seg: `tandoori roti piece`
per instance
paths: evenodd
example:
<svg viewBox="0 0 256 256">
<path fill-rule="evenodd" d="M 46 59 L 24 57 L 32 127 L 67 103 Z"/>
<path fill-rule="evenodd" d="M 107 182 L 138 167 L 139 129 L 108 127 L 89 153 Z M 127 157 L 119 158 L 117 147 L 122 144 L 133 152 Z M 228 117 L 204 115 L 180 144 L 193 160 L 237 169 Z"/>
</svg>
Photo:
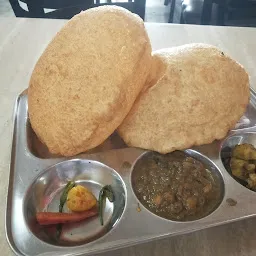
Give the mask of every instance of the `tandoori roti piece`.
<svg viewBox="0 0 256 256">
<path fill-rule="evenodd" d="M 38 61 L 32 74 L 28 91 L 28 108 L 31 125 L 40 140 L 47 146 L 51 153 L 71 156 L 95 147 L 102 143 L 121 123 L 131 108 L 135 100 L 145 83 L 151 64 L 151 45 L 142 19 L 123 8 L 111 6 L 104 6 L 87 10 L 73 17 L 60 31 L 50 43 Z"/>
<path fill-rule="evenodd" d="M 217 139 L 222 139 L 230 129 L 232 129 L 245 112 L 249 101 L 249 79 L 248 75 L 242 66 L 214 46 L 203 44 L 189 44 L 183 46 L 160 50 L 153 53 L 154 64 L 146 85 L 126 118 L 118 129 L 119 134 L 129 146 L 139 147 L 165 153 L 188 148 L 194 145 L 208 144 Z"/>
</svg>

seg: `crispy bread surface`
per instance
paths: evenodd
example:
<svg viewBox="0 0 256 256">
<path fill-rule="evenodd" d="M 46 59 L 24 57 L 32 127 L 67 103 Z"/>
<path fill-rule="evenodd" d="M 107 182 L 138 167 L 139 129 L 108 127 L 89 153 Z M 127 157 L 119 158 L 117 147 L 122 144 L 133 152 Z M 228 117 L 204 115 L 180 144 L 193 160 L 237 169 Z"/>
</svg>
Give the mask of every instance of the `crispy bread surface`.
<svg viewBox="0 0 256 256">
<path fill-rule="evenodd" d="M 122 8 L 113 6 L 104 6 L 87 10 L 73 17 L 59 32 L 47 47 L 38 61 L 31 76 L 28 92 L 28 108 L 30 121 L 33 129 L 41 141 L 47 146 L 51 153 L 67 156 L 71 156 L 95 147 L 102 143 L 121 123 L 131 108 L 136 98 L 144 85 L 150 69 L 152 59 L 151 52 L 151 46 L 142 18 Z"/>
<path fill-rule="evenodd" d="M 222 139 L 244 114 L 249 100 L 249 79 L 248 75 L 242 66 L 214 46 L 203 44 L 189 44 L 183 46 L 160 50 L 153 53 L 153 65 L 149 79 L 143 90 L 126 118 L 118 129 L 120 135 L 128 145 L 157 151 L 161 153 L 165 153 L 188 148 L 194 145 L 200 145 L 210 143 L 216 139 Z"/>
</svg>

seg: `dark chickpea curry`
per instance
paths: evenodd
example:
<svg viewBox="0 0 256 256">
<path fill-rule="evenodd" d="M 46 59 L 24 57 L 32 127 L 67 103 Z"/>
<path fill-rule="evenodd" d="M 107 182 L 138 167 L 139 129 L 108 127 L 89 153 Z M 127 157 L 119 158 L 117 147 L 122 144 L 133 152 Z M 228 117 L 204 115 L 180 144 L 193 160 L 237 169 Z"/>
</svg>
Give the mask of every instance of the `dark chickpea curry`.
<svg viewBox="0 0 256 256">
<path fill-rule="evenodd" d="M 201 162 L 180 151 L 176 151 L 167 155 L 163 155 L 153 152 L 148 153 L 138 160 L 133 171 L 132 178 L 133 187 L 136 195 L 143 205 L 155 214 L 167 219 L 179 221 L 187 221 L 199 219 L 211 213 L 217 206 L 220 200 L 221 194 L 220 184 L 217 177 L 210 172 Z"/>
</svg>

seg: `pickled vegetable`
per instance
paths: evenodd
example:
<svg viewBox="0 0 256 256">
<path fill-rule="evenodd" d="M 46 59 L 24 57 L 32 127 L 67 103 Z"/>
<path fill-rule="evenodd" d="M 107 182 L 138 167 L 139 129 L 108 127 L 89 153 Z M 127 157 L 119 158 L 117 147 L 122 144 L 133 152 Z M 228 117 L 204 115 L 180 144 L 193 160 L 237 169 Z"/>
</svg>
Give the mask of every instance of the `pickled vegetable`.
<svg viewBox="0 0 256 256">
<path fill-rule="evenodd" d="M 232 172 L 233 175 L 240 179 L 245 180 L 247 179 L 249 175 L 245 167 L 245 165 L 248 163 L 244 160 L 243 160 L 232 157 L 230 161 L 230 165 Z"/>
<path fill-rule="evenodd" d="M 244 160 L 256 160 L 256 150 L 253 145 L 249 144 L 242 144 L 240 145 L 236 145 L 233 150 L 232 153 L 232 157 L 233 157 Z"/>
<path fill-rule="evenodd" d="M 97 200 L 90 190 L 83 186 L 79 185 L 78 185 L 74 187 L 68 192 L 67 201 L 67 207 L 71 210 L 75 212 L 80 212 L 88 210 L 92 208 L 96 205 L 97 201 Z"/>
<path fill-rule="evenodd" d="M 249 174 L 249 177 L 247 181 L 248 183 L 248 188 L 255 190 L 256 190 L 256 175 L 254 172 L 253 174 Z"/>
<path fill-rule="evenodd" d="M 249 144 L 239 144 L 241 145 L 236 145 L 232 151 L 231 156 L 230 162 L 230 166 L 232 174 L 233 175 L 237 178 L 246 182 L 247 182 L 247 187 L 251 189 L 256 191 L 256 172 L 255 174 L 256 168 L 256 150 L 253 145 Z"/>
</svg>

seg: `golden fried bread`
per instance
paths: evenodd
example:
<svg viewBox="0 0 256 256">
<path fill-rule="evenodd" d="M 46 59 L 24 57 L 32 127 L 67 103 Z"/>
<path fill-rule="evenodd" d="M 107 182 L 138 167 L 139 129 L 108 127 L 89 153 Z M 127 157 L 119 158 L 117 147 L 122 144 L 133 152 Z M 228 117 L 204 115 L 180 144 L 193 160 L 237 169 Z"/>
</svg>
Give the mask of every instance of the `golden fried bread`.
<svg viewBox="0 0 256 256">
<path fill-rule="evenodd" d="M 104 6 L 87 10 L 73 17 L 59 32 L 48 46 L 38 61 L 31 76 L 28 92 L 28 106 L 29 116 L 32 127 L 39 138 L 47 146 L 51 153 L 71 156 L 95 147 L 103 142 L 121 123 L 131 108 L 135 100 L 145 83 L 151 64 L 151 45 L 142 19 L 123 8 L 112 6 Z"/>
<path fill-rule="evenodd" d="M 222 139 L 230 129 L 234 127 L 245 111 L 249 100 L 249 79 L 248 75 L 242 66 L 215 47 L 204 44 L 190 44 L 182 46 L 168 49 L 159 50 L 153 53 L 154 64 L 148 81 L 143 91 L 137 99 L 133 107 L 121 125 L 118 129 L 120 135 L 128 145 L 157 151 L 161 153 L 166 153 L 191 147 L 191 146 L 211 143 L 214 139 Z"/>
</svg>

